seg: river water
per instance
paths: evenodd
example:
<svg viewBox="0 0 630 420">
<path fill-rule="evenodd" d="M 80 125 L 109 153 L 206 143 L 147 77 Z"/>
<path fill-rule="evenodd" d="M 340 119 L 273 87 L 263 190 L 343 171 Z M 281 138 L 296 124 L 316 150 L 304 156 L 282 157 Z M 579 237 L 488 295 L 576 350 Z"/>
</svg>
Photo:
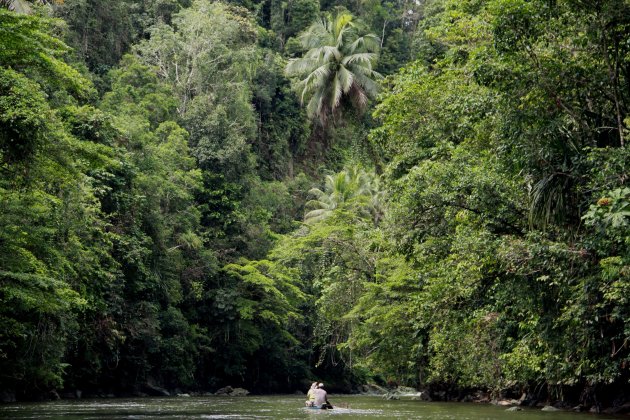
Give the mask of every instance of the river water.
<svg viewBox="0 0 630 420">
<path fill-rule="evenodd" d="M 317 420 L 358 419 L 420 419 L 443 420 L 503 420 L 508 419 L 537 420 L 562 420 L 613 419 L 618 417 L 567 412 L 542 412 L 539 408 L 516 412 L 507 412 L 505 408 L 482 404 L 468 403 L 444 403 L 412 401 L 408 400 L 386 401 L 378 397 L 339 395 L 330 395 L 330 401 L 338 407 L 332 410 L 316 410 L 303 407 L 304 396 L 286 395 L 270 396 L 222 397 L 216 396 L 200 397 L 145 398 L 123 399 L 66 400 L 38 403 L 24 403 L 0 405 L 0 419 L 46 419 L 50 420 L 65 419 L 143 419 L 169 420 L 180 419 L 313 419 Z"/>
</svg>

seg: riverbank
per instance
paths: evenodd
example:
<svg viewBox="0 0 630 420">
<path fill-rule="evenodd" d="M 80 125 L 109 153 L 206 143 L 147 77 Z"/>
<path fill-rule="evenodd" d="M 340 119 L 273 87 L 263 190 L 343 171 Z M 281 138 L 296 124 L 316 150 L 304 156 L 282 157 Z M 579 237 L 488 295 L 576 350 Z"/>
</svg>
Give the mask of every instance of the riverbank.
<svg viewBox="0 0 630 420">
<path fill-rule="evenodd" d="M 495 397 L 489 392 L 482 390 L 459 389 L 443 386 L 435 386 L 418 389 L 404 386 L 388 387 L 371 383 L 361 385 L 350 391 L 341 391 L 332 385 L 329 390 L 334 397 L 354 395 L 378 398 L 385 401 L 395 401 L 399 400 L 432 403 L 457 402 L 500 407 L 509 411 L 536 410 L 551 412 L 568 412 L 615 415 L 623 415 L 630 414 L 630 400 L 628 390 L 621 387 L 595 387 L 579 393 L 574 389 L 567 387 L 558 392 L 564 398 L 552 398 L 547 390 L 539 389 L 537 393 L 528 392 L 517 389 L 505 390 Z M 116 392 L 94 391 L 88 393 L 78 389 L 58 391 L 54 390 L 41 394 L 27 401 L 40 401 L 102 400 L 157 397 L 197 398 L 210 397 L 228 397 L 233 398 L 242 397 L 252 394 L 249 390 L 238 387 L 226 386 L 210 391 L 167 389 L 151 383 L 146 383 L 136 389 Z M 7 404 L 19 402 L 14 393 L 0 392 L 0 403 Z M 301 390 L 295 390 L 293 395 L 305 395 Z M 267 395 L 253 392 L 258 397 L 266 397 Z"/>
<path fill-rule="evenodd" d="M 481 390 L 465 390 L 436 386 L 418 390 L 414 388 L 406 387 L 385 388 L 374 384 L 361 386 L 360 392 L 365 395 L 379 395 L 386 400 L 396 400 L 407 399 L 415 401 L 434 402 L 467 402 L 492 405 L 505 408 L 511 411 L 519 411 L 525 409 L 536 409 L 548 412 L 570 411 L 575 412 L 586 412 L 594 414 L 602 414 L 621 415 L 630 414 L 630 398 L 627 389 L 618 387 L 602 387 L 581 392 L 578 399 L 571 399 L 571 395 L 577 395 L 574 389 L 566 388 L 560 394 L 566 398 L 551 398 L 548 392 L 541 390 L 537 393 L 528 392 L 515 389 L 503 391 L 498 397 L 494 396 L 489 392 Z"/>
</svg>

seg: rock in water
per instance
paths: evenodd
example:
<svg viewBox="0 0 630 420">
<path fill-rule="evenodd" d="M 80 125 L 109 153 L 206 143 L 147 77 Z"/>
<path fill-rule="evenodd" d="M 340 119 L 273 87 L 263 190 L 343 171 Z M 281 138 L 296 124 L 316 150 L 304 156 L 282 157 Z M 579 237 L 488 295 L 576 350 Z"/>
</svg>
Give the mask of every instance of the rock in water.
<svg viewBox="0 0 630 420">
<path fill-rule="evenodd" d="M 249 394 L 249 391 L 243 388 L 234 388 L 230 394 L 228 395 L 233 396 L 245 396 Z"/>
<path fill-rule="evenodd" d="M 397 393 L 393 392 L 390 392 L 386 394 L 382 397 L 386 400 L 399 400 L 400 398 L 400 397 Z"/>
<path fill-rule="evenodd" d="M 226 386 L 217 390 L 215 393 L 215 395 L 229 395 L 233 390 L 234 389 L 230 386 Z"/>
</svg>

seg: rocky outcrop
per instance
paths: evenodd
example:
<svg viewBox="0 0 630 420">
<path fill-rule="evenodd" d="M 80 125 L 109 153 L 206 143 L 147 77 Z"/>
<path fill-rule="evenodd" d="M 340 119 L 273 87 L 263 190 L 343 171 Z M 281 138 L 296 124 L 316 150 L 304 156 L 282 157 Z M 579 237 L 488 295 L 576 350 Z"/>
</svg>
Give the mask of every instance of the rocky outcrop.
<svg viewBox="0 0 630 420">
<path fill-rule="evenodd" d="M 234 388 L 234 390 L 228 395 L 233 396 L 245 396 L 249 394 L 249 391 L 243 388 Z"/>
<path fill-rule="evenodd" d="M 491 404 L 499 406 L 514 406 L 519 405 L 519 401 L 517 400 L 512 399 L 510 400 L 493 400 L 492 399 Z"/>
<path fill-rule="evenodd" d="M 620 405 L 607 408 L 602 412 L 605 414 L 610 414 L 617 415 L 630 413 L 630 402 L 627 402 L 627 403 Z"/>
<path fill-rule="evenodd" d="M 381 396 L 386 394 L 390 391 L 389 390 L 383 387 L 376 384 L 373 384 L 369 383 L 371 384 L 367 384 L 361 385 L 358 389 L 359 394 L 368 395 Z"/>
<path fill-rule="evenodd" d="M 513 411 L 518 411 L 517 407 L 526 409 L 531 408 L 551 412 L 555 411 L 601 413 L 613 415 L 623 415 L 630 414 L 630 387 L 620 389 L 612 387 L 604 388 L 589 387 L 583 390 L 570 388 L 564 400 L 554 400 L 544 391 L 533 392 L 528 389 L 514 387 L 492 394 L 487 390 L 473 389 L 460 389 L 442 384 L 429 385 L 425 390 L 419 391 L 413 388 L 406 387 L 388 388 L 373 384 L 364 384 L 355 389 L 358 393 L 365 395 L 378 395 L 387 400 L 409 399 L 419 401 L 452 401 L 478 403 L 487 403 L 504 407 Z"/>
<path fill-rule="evenodd" d="M 406 398 L 417 401 L 432 401 L 428 391 L 418 391 L 417 389 L 409 387 L 402 387 L 402 386 L 386 392 L 382 397 L 387 400 L 398 400 L 402 398 Z"/>
<path fill-rule="evenodd" d="M 234 389 L 230 386 L 226 386 L 217 390 L 215 393 L 215 395 L 229 395 L 233 390 Z"/>
<path fill-rule="evenodd" d="M 419 392 L 410 399 L 420 401 L 425 401 L 427 402 L 432 401 L 432 400 L 428 392 L 426 391 L 421 391 Z"/>
</svg>

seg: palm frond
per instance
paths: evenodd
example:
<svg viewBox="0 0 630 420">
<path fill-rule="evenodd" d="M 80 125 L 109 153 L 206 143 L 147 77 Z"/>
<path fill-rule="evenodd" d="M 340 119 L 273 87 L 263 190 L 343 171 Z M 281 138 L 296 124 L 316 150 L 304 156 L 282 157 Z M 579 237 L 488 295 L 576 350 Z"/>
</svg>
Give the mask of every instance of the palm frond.
<svg viewBox="0 0 630 420">
<path fill-rule="evenodd" d="M 352 102 L 360 109 L 364 108 L 368 102 L 368 97 L 362 88 L 356 83 L 354 83 L 349 93 L 349 96 Z"/>
<path fill-rule="evenodd" d="M 330 45 L 334 43 L 334 38 L 332 37 L 328 28 L 328 23 L 326 19 L 322 18 L 313 23 L 305 32 L 300 35 L 299 40 L 302 46 L 307 50 L 318 47 L 321 45 Z"/>
<path fill-rule="evenodd" d="M 565 219 L 569 213 L 568 204 L 568 195 L 570 180 L 568 177 L 562 174 L 552 173 L 541 178 L 533 187 L 530 194 L 530 202 L 529 221 L 530 225 L 537 225 L 545 229 L 553 220 L 560 221 Z"/>
<path fill-rule="evenodd" d="M 319 46 L 311 49 L 307 52 L 305 53 L 304 58 L 307 58 L 320 61 L 325 54 L 325 48 L 329 45 L 321 45 Z"/>
<path fill-rule="evenodd" d="M 331 58 L 333 58 L 338 61 L 342 59 L 342 57 L 341 53 L 337 47 L 329 46 L 325 46 L 321 47 L 321 58 L 322 60 L 327 62 L 332 61 Z"/>
<path fill-rule="evenodd" d="M 331 100 L 330 105 L 331 109 L 334 109 L 338 107 L 340 103 L 343 92 L 344 93 L 342 85 L 338 77 L 334 77 L 332 83 L 331 87 L 332 93 L 330 99 Z"/>
<path fill-rule="evenodd" d="M 312 118 L 317 117 L 321 120 L 325 120 L 325 116 L 322 115 L 323 106 L 324 100 L 324 92 L 320 90 L 314 92 L 313 96 L 310 99 L 307 106 L 307 115 Z"/>
<path fill-rule="evenodd" d="M 3 6 L 10 10 L 20 14 L 31 14 L 32 10 L 30 5 L 27 1 L 23 0 L 0 0 L 0 6 Z"/>
<path fill-rule="evenodd" d="M 285 68 L 285 74 L 288 76 L 298 76 L 306 73 L 312 71 L 312 69 L 317 68 L 320 64 L 318 60 L 309 58 L 304 56 L 303 58 L 290 59 Z"/>
<path fill-rule="evenodd" d="M 325 63 L 315 69 L 310 73 L 308 78 L 318 81 L 324 79 L 326 79 L 330 74 L 330 67 L 329 63 Z"/>
<path fill-rule="evenodd" d="M 350 89 L 354 81 L 354 77 L 352 72 L 348 71 L 348 69 L 341 64 L 337 73 L 337 78 L 339 79 L 342 89 L 343 93 L 347 93 Z"/>
<path fill-rule="evenodd" d="M 355 51 L 362 52 L 371 52 L 376 53 L 380 48 L 380 39 L 376 35 L 372 34 L 369 34 L 359 37 L 347 46 L 349 54 L 354 54 Z"/>
<path fill-rule="evenodd" d="M 305 214 L 304 219 L 305 223 L 310 224 L 318 222 L 325 219 L 331 215 L 332 211 L 331 210 L 323 209 L 316 209 L 318 210 L 313 210 Z"/>
<path fill-rule="evenodd" d="M 335 44 L 339 49 L 348 43 L 348 39 L 356 37 L 356 31 L 354 27 L 348 25 L 340 29 L 339 33 L 335 36 Z"/>
<path fill-rule="evenodd" d="M 325 180 L 325 189 L 328 193 L 332 193 L 335 189 L 335 177 L 331 175 L 326 175 Z"/>
<path fill-rule="evenodd" d="M 301 98 L 300 96 L 301 103 L 304 103 L 305 97 L 307 96 L 324 84 L 330 73 L 329 67 L 328 63 L 327 63 L 315 69 L 303 80 L 297 83 L 296 86 L 301 92 Z"/>
<path fill-rule="evenodd" d="M 323 197 L 327 200 L 323 201 L 319 200 L 311 200 L 306 203 L 305 206 L 308 209 L 314 210 L 319 209 L 326 209 L 330 210 L 336 208 L 336 203 L 331 200 L 329 196 L 325 196 Z"/>
<path fill-rule="evenodd" d="M 375 98 L 378 93 L 379 87 L 377 83 L 376 83 L 370 78 L 360 73 L 355 71 L 354 73 L 355 79 L 355 84 L 361 87 L 362 90 L 370 97 Z"/>
<path fill-rule="evenodd" d="M 20 14 L 32 14 L 33 10 L 30 3 L 41 5 L 58 4 L 62 4 L 64 0 L 31 0 L 30 2 L 26 0 L 0 0 L 0 7 L 4 7 L 10 10 Z"/>
<path fill-rule="evenodd" d="M 369 53 L 355 53 L 354 54 L 345 56 L 341 61 L 342 64 L 347 65 L 355 63 L 360 63 L 367 67 L 371 70 L 372 64 L 377 58 L 377 54 L 373 53 Z"/>
<path fill-rule="evenodd" d="M 371 78 L 369 79 L 379 80 L 383 78 L 381 74 L 377 72 L 372 69 L 371 65 L 365 65 L 361 62 L 354 62 L 347 65 L 349 70 L 357 74 L 361 74 L 364 77 Z"/>
<path fill-rule="evenodd" d="M 318 199 L 326 194 L 324 192 L 317 188 L 311 188 L 308 192 L 308 194 L 313 196 L 317 198 Z"/>
<path fill-rule="evenodd" d="M 335 38 L 338 43 L 343 37 L 344 31 L 354 26 L 352 21 L 354 17 L 350 13 L 344 12 L 339 12 L 332 20 L 333 25 L 332 26 L 333 30 L 332 32 Z"/>
<path fill-rule="evenodd" d="M 370 52 L 377 52 L 380 48 L 381 39 L 377 36 L 374 34 L 370 34 L 363 35 L 363 43 L 366 50 Z"/>
</svg>

